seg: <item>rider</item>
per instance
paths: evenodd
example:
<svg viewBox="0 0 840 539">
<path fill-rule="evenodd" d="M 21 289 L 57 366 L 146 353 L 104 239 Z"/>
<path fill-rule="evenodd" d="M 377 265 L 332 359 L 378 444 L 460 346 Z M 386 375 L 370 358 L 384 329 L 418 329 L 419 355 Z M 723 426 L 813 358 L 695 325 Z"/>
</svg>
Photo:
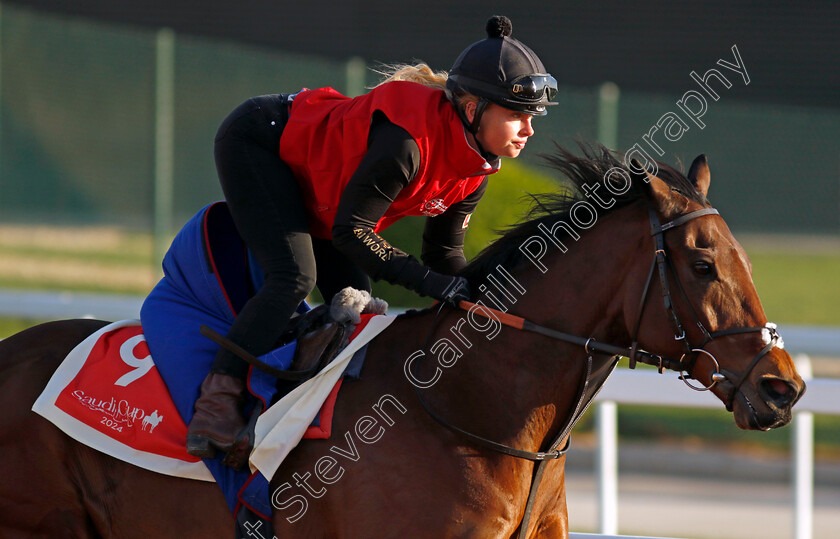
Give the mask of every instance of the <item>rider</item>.
<svg viewBox="0 0 840 539">
<path fill-rule="evenodd" d="M 369 276 L 403 286 L 423 295 L 450 302 L 471 297 L 467 280 L 454 275 L 464 266 L 463 241 L 469 218 L 485 190 L 489 175 L 499 170 L 501 156 L 516 158 L 533 132 L 531 117 L 545 115 L 558 87 L 532 50 L 511 36 L 511 22 L 505 17 L 493 16 L 485 26 L 489 37 L 464 49 L 449 72 L 434 73 L 427 65 L 395 66 L 386 80 L 362 96 L 350 99 L 329 88 L 253 97 L 238 107 L 222 122 L 215 140 L 215 160 L 222 187 L 236 227 L 265 274 L 265 283 L 237 315 L 227 337 L 257 357 L 272 350 L 298 305 L 317 285 L 326 303 L 345 286 L 370 291 Z M 247 463 L 248 442 L 240 406 L 245 395 L 246 362 L 221 348 L 202 387 L 188 431 L 187 452 L 198 457 L 213 457 L 218 449 L 228 454 L 224 463 L 240 468 Z M 406 215 L 426 215 L 421 262 L 386 242 L 378 232 Z"/>
</svg>

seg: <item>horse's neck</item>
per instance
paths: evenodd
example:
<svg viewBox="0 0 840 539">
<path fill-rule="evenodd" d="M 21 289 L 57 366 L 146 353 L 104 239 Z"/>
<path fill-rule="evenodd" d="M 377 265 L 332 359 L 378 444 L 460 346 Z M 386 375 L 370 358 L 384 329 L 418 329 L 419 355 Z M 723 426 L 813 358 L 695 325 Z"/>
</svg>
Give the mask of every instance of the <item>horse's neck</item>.
<svg viewBox="0 0 840 539">
<path fill-rule="evenodd" d="M 565 242 L 569 250 L 564 253 L 557 249 L 544 258 L 548 270 L 544 273 L 527 263 L 514 274 L 528 291 L 516 305 L 515 312 L 535 322 L 564 332 L 622 344 L 629 338 L 624 312 L 627 300 L 637 301 L 634 287 L 643 282 L 650 254 L 646 249 L 647 224 L 628 219 L 625 211 L 603 216 L 598 224 L 575 242 Z"/>
<path fill-rule="evenodd" d="M 462 312 L 447 314 L 434 329 L 429 323 L 417 325 L 434 334 L 429 340 L 430 349 L 444 350 L 441 339 L 448 339 L 463 354 L 453 366 L 443 369 L 439 381 L 429 391 L 428 396 L 455 424 L 472 425 L 475 432 L 522 447 L 543 449 L 545 440 L 556 435 L 574 411 L 586 372 L 586 354 L 580 347 L 516 329 L 491 324 L 481 317 Z M 606 341 L 626 339 L 627 330 L 623 315 L 625 277 L 638 265 L 640 247 L 638 226 L 615 220 L 589 232 L 565 254 L 555 253 L 546 274 L 526 264 L 508 273 L 498 271 L 493 297 L 485 292 L 481 302 L 491 306 L 500 305 L 512 313 L 557 330 Z M 596 357 L 594 368 L 601 368 L 608 358 Z M 431 352 L 431 360 L 441 359 Z"/>
</svg>

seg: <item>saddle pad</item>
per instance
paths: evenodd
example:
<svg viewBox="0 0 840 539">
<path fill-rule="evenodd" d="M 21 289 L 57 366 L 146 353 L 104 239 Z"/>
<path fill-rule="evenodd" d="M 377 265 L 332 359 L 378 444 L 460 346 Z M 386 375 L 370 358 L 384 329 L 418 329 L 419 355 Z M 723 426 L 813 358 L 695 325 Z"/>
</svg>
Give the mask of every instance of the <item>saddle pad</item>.
<svg viewBox="0 0 840 539">
<path fill-rule="evenodd" d="M 72 438 L 99 451 L 142 468 L 167 475 L 209 481 L 216 480 L 202 460 L 187 453 L 185 449 L 187 428 L 176 408 L 151 356 L 139 320 L 124 320 L 107 325 L 88 337 L 73 349 L 59 366 L 31 409 L 49 420 Z M 388 326 L 395 317 L 383 316 L 364 316 L 366 324 L 359 324 L 350 344 L 317 376 L 298 387 L 262 414 L 257 423 L 257 445 L 267 432 L 279 433 L 273 422 L 283 420 L 283 428 L 291 429 L 290 447 L 283 457 L 303 438 L 329 438 L 332 411 L 345 369 L 357 351 Z"/>
<path fill-rule="evenodd" d="M 31 409 L 49 420 L 72 438 L 101 452 L 143 468 L 168 475 L 208 481 L 215 480 L 201 459 L 189 455 L 185 449 L 187 427 L 174 405 L 149 353 L 139 320 L 126 320 L 107 325 L 88 337 L 72 350 L 58 368 Z"/>
</svg>

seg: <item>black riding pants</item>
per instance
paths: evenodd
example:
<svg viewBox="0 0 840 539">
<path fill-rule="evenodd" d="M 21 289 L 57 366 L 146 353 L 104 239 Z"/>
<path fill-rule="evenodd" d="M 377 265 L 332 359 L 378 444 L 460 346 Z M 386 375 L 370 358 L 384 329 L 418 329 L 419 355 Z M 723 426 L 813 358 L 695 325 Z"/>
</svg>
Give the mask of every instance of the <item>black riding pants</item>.
<svg viewBox="0 0 840 539">
<path fill-rule="evenodd" d="M 254 254 L 265 275 L 264 285 L 246 304 L 235 320 L 227 337 L 255 356 L 259 356 L 273 349 L 295 310 L 316 285 L 327 303 L 338 291 L 347 286 L 370 291 L 370 280 L 362 270 L 334 248 L 331 241 L 310 237 L 306 211 L 299 186 L 290 168 L 279 158 L 279 139 L 288 118 L 289 106 L 286 94 L 274 94 L 251 98 L 234 110 L 222 123 L 216 135 L 214 153 L 220 182 L 236 227 L 247 246 Z M 221 348 L 210 371 L 244 378 L 247 373 L 247 363 Z"/>
</svg>

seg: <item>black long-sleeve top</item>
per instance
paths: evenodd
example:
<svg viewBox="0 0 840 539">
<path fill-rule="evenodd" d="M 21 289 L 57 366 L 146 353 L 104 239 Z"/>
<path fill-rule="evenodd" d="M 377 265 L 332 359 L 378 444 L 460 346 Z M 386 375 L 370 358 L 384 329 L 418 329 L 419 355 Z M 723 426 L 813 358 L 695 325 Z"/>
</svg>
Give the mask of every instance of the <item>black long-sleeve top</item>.
<svg viewBox="0 0 840 539">
<path fill-rule="evenodd" d="M 463 248 L 467 217 L 472 213 L 486 190 L 487 176 L 474 192 L 439 215 L 427 218 L 423 234 L 422 263 L 412 256 L 391 245 L 373 230 L 397 195 L 416 176 L 420 161 L 419 147 L 409 133 L 380 114 L 374 116 L 368 139 L 368 150 L 342 193 L 332 229 L 333 243 L 338 250 L 354 261 L 375 280 L 381 279 L 416 290 L 429 269 L 444 274 L 455 274 L 466 264 Z"/>
</svg>

